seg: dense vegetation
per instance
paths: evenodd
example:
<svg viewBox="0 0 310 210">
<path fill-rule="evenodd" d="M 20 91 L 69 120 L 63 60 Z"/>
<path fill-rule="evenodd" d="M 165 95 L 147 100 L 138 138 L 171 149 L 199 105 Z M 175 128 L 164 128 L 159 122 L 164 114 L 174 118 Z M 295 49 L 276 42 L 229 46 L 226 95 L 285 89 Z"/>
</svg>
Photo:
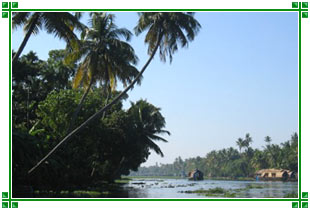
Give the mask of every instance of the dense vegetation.
<svg viewBox="0 0 310 210">
<path fill-rule="evenodd" d="M 12 23 L 14 28 L 24 26 L 25 36 L 17 52 L 13 52 L 12 101 L 13 182 L 13 192 L 24 186 L 31 186 L 35 189 L 60 191 L 66 189 L 79 189 L 95 185 L 99 183 L 109 183 L 113 182 L 122 175 L 128 175 L 131 170 L 137 170 L 141 163 L 146 162 L 151 150 L 162 156 L 162 151 L 154 141 L 162 141 L 167 142 L 160 134 L 171 134 L 163 129 L 165 125 L 165 120 L 161 113 L 159 108 L 142 99 L 136 102 L 132 102 L 130 107 L 126 110 L 122 108 L 122 102 L 128 98 L 127 92 L 137 84 L 141 83 L 143 73 L 149 65 L 158 51 L 163 63 L 168 55 L 170 60 L 179 47 L 186 47 L 190 41 L 193 41 L 200 28 L 199 22 L 194 19 L 193 13 L 138 13 L 138 24 L 134 29 L 137 36 L 147 30 L 145 42 L 148 46 L 149 58 L 139 72 L 136 67 L 138 59 L 133 47 L 128 43 L 133 34 L 125 28 L 118 28 L 114 23 L 114 15 L 105 13 L 89 13 L 89 26 L 82 24 L 79 20 L 83 13 L 72 13 L 64 12 L 58 13 L 22 12 L 13 14 Z M 23 50 L 32 34 L 36 34 L 43 30 L 66 41 L 67 47 L 62 50 L 51 50 L 47 61 L 40 60 L 34 52 L 21 56 Z M 116 91 L 117 83 L 122 83 L 125 89 L 121 92 Z"/>
<path fill-rule="evenodd" d="M 161 129 L 165 126 L 164 118 L 160 113 L 160 109 L 143 100 L 132 103 L 128 110 L 122 109 L 122 101 L 118 102 L 105 114 L 104 118 L 100 118 L 81 132 L 68 144 L 47 161 L 33 174 L 27 177 L 27 171 L 33 165 L 56 144 L 58 140 L 66 134 L 75 106 L 76 108 L 84 91 L 77 89 L 71 89 L 67 79 L 70 75 L 70 71 L 60 64 L 57 68 L 57 56 L 61 56 L 62 51 L 50 51 L 50 59 L 46 62 L 38 59 L 33 52 L 21 58 L 19 65 L 20 70 L 19 74 L 14 74 L 13 84 L 13 184 L 28 182 L 32 185 L 42 188 L 50 188 L 81 185 L 103 181 L 112 181 L 124 174 L 129 174 L 129 170 L 136 170 L 140 164 L 146 161 L 150 148 L 162 156 L 160 149 L 152 140 L 165 140 L 156 135 L 165 132 Z M 102 89 L 94 87 L 86 99 L 77 119 L 79 124 L 85 119 L 98 110 L 106 101 Z M 60 81 L 63 76 L 63 83 Z"/>
<path fill-rule="evenodd" d="M 279 145 L 271 143 L 271 138 L 267 135 L 265 139 L 266 144 L 262 150 L 258 149 L 254 149 L 249 145 L 252 143 L 252 139 L 249 134 L 246 134 L 245 139 L 239 138 L 236 142 L 238 149 L 232 148 L 223 149 L 218 151 L 212 151 L 207 153 L 205 157 L 198 157 L 182 160 L 181 157 L 176 158 L 172 164 L 164 164 L 147 167 L 140 167 L 137 172 L 131 172 L 131 176 L 185 176 L 188 172 L 197 168 L 203 172 L 208 177 L 224 177 L 229 178 L 252 177 L 256 170 L 268 168 L 277 168 L 288 169 L 297 172 L 298 170 L 298 137 L 296 132 L 291 137 L 291 139 Z"/>
</svg>

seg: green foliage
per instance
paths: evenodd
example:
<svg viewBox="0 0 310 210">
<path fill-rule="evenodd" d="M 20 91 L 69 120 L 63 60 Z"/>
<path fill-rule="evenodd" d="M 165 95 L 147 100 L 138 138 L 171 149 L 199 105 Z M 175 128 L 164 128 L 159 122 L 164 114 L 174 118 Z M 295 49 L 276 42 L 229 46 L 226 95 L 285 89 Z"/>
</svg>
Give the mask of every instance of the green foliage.
<svg viewBox="0 0 310 210">
<path fill-rule="evenodd" d="M 12 155 L 13 163 L 12 167 L 13 169 L 13 175 L 14 185 L 23 184 L 23 183 L 27 183 L 27 171 L 30 166 L 35 163 L 36 160 L 41 154 L 42 149 L 38 143 L 38 139 L 30 135 L 26 132 L 19 129 L 15 129 L 13 128 L 12 136 L 13 140 L 13 152 L 12 150 L 13 157 Z M 29 152 L 24 152 L 27 151 Z"/>
<path fill-rule="evenodd" d="M 118 28 L 114 23 L 115 15 L 104 13 L 92 13 L 92 19 L 89 21 L 92 27 L 84 29 L 81 35 L 82 39 L 77 47 L 73 49 L 69 48 L 68 53 L 65 59 L 66 63 L 71 63 L 82 59 L 82 62 L 80 63 L 73 81 L 73 87 L 75 88 L 83 86 L 86 90 L 88 86 L 92 86 L 95 82 L 99 82 L 106 88 L 108 88 L 114 91 L 117 85 L 117 81 L 121 81 L 125 87 L 131 82 L 139 72 L 134 66 L 137 64 L 138 59 L 132 47 L 126 42 L 129 41 L 132 35 L 130 31 L 124 28 Z M 126 41 L 121 40 L 123 36 Z"/>
<path fill-rule="evenodd" d="M 30 130 L 32 126 L 34 126 L 36 122 L 36 116 L 35 111 L 37 108 L 39 102 L 44 100 L 49 93 L 54 90 L 57 91 L 70 88 L 69 78 L 73 75 L 75 67 L 74 65 L 69 66 L 62 63 L 62 60 L 64 56 L 64 50 L 54 50 L 49 53 L 49 58 L 47 62 L 39 59 L 35 53 L 31 51 L 26 55 L 22 56 L 20 60 L 17 61 L 13 67 L 12 86 L 13 93 L 12 98 L 13 120 L 13 126 L 23 129 Z"/>
<path fill-rule="evenodd" d="M 166 134 L 171 135 L 168 131 L 162 129 L 165 125 L 164 117 L 160 113 L 160 109 L 150 104 L 147 101 L 141 100 L 136 103 L 137 104 L 131 103 L 131 107 L 128 111 L 131 116 L 134 123 L 134 127 L 138 130 L 139 134 L 139 141 L 143 144 L 147 145 L 159 155 L 164 156 L 162 152 L 158 146 L 152 141 L 155 140 L 166 142 L 168 141 L 156 134 Z"/>
<path fill-rule="evenodd" d="M 141 163 L 145 162 L 150 154 L 150 150 L 161 150 L 152 140 L 163 140 L 157 134 L 168 132 L 161 129 L 165 126 L 165 120 L 159 111 L 160 109 L 145 101 L 142 100 L 132 104 L 129 110 L 122 110 L 122 100 L 114 105 L 106 114 L 104 119 L 99 119 L 77 135 L 52 157 L 45 162 L 36 173 L 32 174 L 28 179 L 32 186 L 43 189 L 66 189 L 79 186 L 89 186 L 104 181 L 111 182 L 123 175 L 128 175 L 131 170 L 137 170 Z M 40 102 L 36 111 L 36 118 L 37 122 L 30 131 L 31 135 L 23 133 L 21 138 L 19 132 L 14 132 L 13 139 L 14 157 L 13 162 L 18 173 L 15 174 L 14 178 L 18 179 L 25 176 L 31 165 L 35 164 L 37 160 L 57 144 L 59 139 L 66 134 L 66 130 L 73 111 L 78 104 L 83 91 L 70 89 L 66 90 L 54 91 L 47 95 L 46 99 Z M 105 101 L 102 97 L 102 93 L 100 89 L 94 89 L 86 99 L 83 107 L 77 120 L 81 123 L 100 108 Z M 143 121 L 137 114 L 136 109 L 143 115 Z M 25 166 L 19 163 L 23 161 L 28 161 Z M 23 159 L 23 155 L 30 156 Z M 19 183 L 25 183 L 25 179 Z"/>
<path fill-rule="evenodd" d="M 105 180 L 111 182 L 122 175 L 128 175 L 131 170 L 136 170 L 142 162 L 146 162 L 151 148 L 163 155 L 160 149 L 152 140 L 166 141 L 157 134 L 168 133 L 162 129 L 165 125 L 165 121 L 158 108 L 145 101 L 140 101 L 132 105 L 130 110 L 122 110 L 122 100 L 115 104 L 107 111 L 104 119 L 99 119 L 80 133 L 53 157 L 46 161 L 38 171 L 29 177 L 26 172 L 45 154 L 58 143 L 59 139 L 65 136 L 74 111 L 78 104 L 83 93 L 81 89 L 72 90 L 70 81 L 76 68 L 75 64 L 66 65 L 62 62 L 66 53 L 62 50 L 54 50 L 49 53 L 50 58 L 46 61 L 40 60 L 33 52 L 21 57 L 14 66 L 13 72 L 13 174 L 14 186 L 30 184 L 40 189 L 60 189 L 92 184 Z M 77 123 L 81 123 L 103 106 L 106 100 L 101 90 L 94 88 L 86 99 L 77 119 Z M 137 113 L 143 113 L 142 121 Z M 124 95 L 121 100 L 126 99 L 128 95 Z M 114 92 L 111 98 L 118 93 Z"/>
</svg>

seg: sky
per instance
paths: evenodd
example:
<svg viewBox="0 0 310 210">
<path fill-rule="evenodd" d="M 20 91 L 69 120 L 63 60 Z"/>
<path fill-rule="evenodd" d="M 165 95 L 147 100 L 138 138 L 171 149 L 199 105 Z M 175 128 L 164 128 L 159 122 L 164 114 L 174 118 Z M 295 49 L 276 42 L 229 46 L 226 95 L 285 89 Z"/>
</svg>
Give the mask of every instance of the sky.
<svg viewBox="0 0 310 210">
<path fill-rule="evenodd" d="M 153 152 L 144 166 L 154 165 L 156 163 L 172 163 L 176 157 L 180 156 L 184 159 L 199 156 L 204 157 L 209 151 L 232 147 L 237 148 L 236 141 L 239 137 L 243 138 L 249 132 L 253 139 L 252 148 L 261 148 L 265 145 L 264 137 L 269 135 L 274 143 L 278 144 L 288 140 L 293 133 L 298 131 L 298 16 L 296 12 L 197 12 L 194 17 L 200 22 L 202 27 L 194 41 L 190 43 L 188 48 L 181 49 L 174 55 L 172 63 L 161 63 L 157 54 L 145 72 L 141 86 L 137 86 L 129 93 L 129 98 L 124 105 L 125 109 L 129 107 L 129 102 L 144 99 L 156 106 L 161 108 L 161 112 L 166 120 L 166 130 L 171 131 L 171 136 L 164 136 L 169 143 L 158 143 L 165 155 L 163 158 Z M 39 58 L 44 60 L 48 58 L 48 51 L 54 49 L 61 49 L 65 48 L 65 43 L 42 31 L 38 35 L 32 36 L 26 46 L 24 54 L 32 50 L 38 54 Z M 115 12 L 117 25 L 133 31 L 138 19 L 137 12 Z M 148 60 L 147 47 L 144 43 L 144 34 L 133 37 L 130 43 L 134 48 L 140 60 L 138 70 Z M 24 36 L 22 29 L 17 29 L 12 36 L 12 48 L 16 51 Z M 83 21 L 87 23 L 88 15 L 83 15 Z"/>
</svg>

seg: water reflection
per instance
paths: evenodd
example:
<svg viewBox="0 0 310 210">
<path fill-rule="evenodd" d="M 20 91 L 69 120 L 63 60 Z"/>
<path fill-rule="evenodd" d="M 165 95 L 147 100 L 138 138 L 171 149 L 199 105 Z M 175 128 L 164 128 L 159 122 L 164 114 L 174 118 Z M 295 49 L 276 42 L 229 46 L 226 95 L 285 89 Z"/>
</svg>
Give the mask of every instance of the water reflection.
<svg viewBox="0 0 310 210">
<path fill-rule="evenodd" d="M 59 193 L 43 192 L 34 195 L 34 197 L 55 197 L 59 198 L 64 197 L 76 197 L 83 198 L 81 197 L 111 198 L 183 198 L 210 198 L 229 197 L 228 196 L 236 198 L 282 198 L 290 193 L 297 193 L 298 189 L 298 183 L 294 182 L 248 181 L 231 181 L 217 180 L 189 181 L 185 179 L 133 179 L 128 184 L 111 186 L 109 187 L 105 186 L 99 187 L 96 191 L 97 194 L 90 195 L 90 194 L 75 193 L 71 192 L 63 194 Z M 225 193 L 219 194 L 210 194 L 206 195 L 206 191 L 216 188 L 223 189 Z M 203 192 L 201 193 L 187 193 L 198 190 Z"/>
</svg>

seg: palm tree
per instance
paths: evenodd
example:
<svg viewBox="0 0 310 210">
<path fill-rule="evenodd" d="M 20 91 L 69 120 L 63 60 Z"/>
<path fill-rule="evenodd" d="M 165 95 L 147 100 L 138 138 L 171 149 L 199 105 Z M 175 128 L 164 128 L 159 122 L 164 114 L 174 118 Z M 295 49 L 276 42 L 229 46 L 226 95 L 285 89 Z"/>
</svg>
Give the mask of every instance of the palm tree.
<svg viewBox="0 0 310 210">
<path fill-rule="evenodd" d="M 12 62 L 13 64 L 17 61 L 21 54 L 29 39 L 32 34 L 38 34 L 39 30 L 44 28 L 49 34 L 54 34 L 55 36 L 65 40 L 68 44 L 73 42 L 77 40 L 77 38 L 73 31 L 75 29 L 81 30 L 85 27 L 79 21 L 77 17 L 68 12 L 19 12 L 13 13 L 12 24 L 14 29 L 20 26 L 24 26 L 25 36 L 19 48 L 15 54 Z"/>
<path fill-rule="evenodd" d="M 270 144 L 270 143 L 272 140 L 270 136 L 266 136 L 264 141 L 268 144 Z"/>
<path fill-rule="evenodd" d="M 227 155 L 229 160 L 232 161 L 239 158 L 239 155 L 237 150 L 232 147 L 229 147 L 227 151 Z"/>
<path fill-rule="evenodd" d="M 266 147 L 266 153 L 269 157 L 270 161 L 270 165 L 274 166 L 275 164 L 275 160 L 274 155 L 272 149 L 273 145 L 271 145 L 271 141 L 272 141 L 271 137 L 267 136 L 266 136 L 264 140 L 267 144 Z"/>
<path fill-rule="evenodd" d="M 117 28 L 114 22 L 115 15 L 103 13 L 92 13 L 91 28 L 87 28 L 82 34 L 82 40 L 80 46 L 69 53 L 65 59 L 67 63 L 74 63 L 83 58 L 83 60 L 79 66 L 79 67 L 73 81 L 73 88 L 78 88 L 79 86 L 83 86 L 85 91 L 74 113 L 69 127 L 68 132 L 72 130 L 78 114 L 87 95 L 92 87 L 96 82 L 100 82 L 103 86 L 107 95 L 107 101 L 109 100 L 110 92 L 115 90 L 118 80 L 122 82 L 125 88 L 139 72 L 133 65 L 137 64 L 138 59 L 134 52 L 134 49 L 126 42 L 120 40 L 120 37 L 124 37 L 128 42 L 132 36 L 131 32 L 124 28 Z M 140 85 L 140 78 L 138 82 Z"/>
<path fill-rule="evenodd" d="M 268 168 L 268 160 L 266 156 L 263 151 L 257 150 L 259 149 L 255 149 L 254 153 L 253 158 L 251 158 L 250 162 L 252 167 L 256 170 L 267 168 Z"/>
<path fill-rule="evenodd" d="M 166 142 L 168 141 L 161 137 L 157 134 L 166 134 L 170 135 L 170 132 L 162 129 L 165 125 L 165 121 L 164 117 L 160 114 L 160 109 L 150 104 L 145 100 L 139 100 L 138 102 L 134 103 L 131 102 L 131 107 L 128 111 L 133 117 L 134 127 L 138 130 L 139 136 L 137 140 L 141 142 L 142 145 L 144 145 L 163 157 L 164 155 L 158 145 L 153 142 L 154 140 Z"/>
<path fill-rule="evenodd" d="M 164 117 L 160 114 L 160 108 L 158 108 L 149 103 L 145 100 L 140 100 L 135 103 L 131 102 L 131 106 L 127 113 L 130 117 L 131 127 L 135 134 L 131 141 L 134 144 L 138 144 L 140 148 L 148 154 L 149 150 L 152 150 L 163 157 L 164 155 L 160 148 L 154 141 L 158 141 L 167 142 L 167 140 L 158 135 L 162 134 L 166 134 L 170 135 L 171 132 L 161 129 L 165 127 L 165 121 Z M 109 177 L 113 179 L 121 175 L 121 170 L 127 167 L 130 162 L 130 157 L 120 151 L 118 161 L 114 165 L 114 169 L 110 172 Z M 135 149 L 139 150 L 138 148 Z"/>
<path fill-rule="evenodd" d="M 251 143 L 253 142 L 252 137 L 251 138 L 249 133 L 246 133 L 246 135 L 244 141 L 244 148 L 245 146 L 248 150 L 249 148 Z"/>
<path fill-rule="evenodd" d="M 30 173 L 40 165 L 64 143 L 74 135 L 100 116 L 127 93 L 131 89 L 133 88 L 135 84 L 140 78 L 154 57 L 158 49 L 160 49 L 160 57 L 162 61 L 166 60 L 167 54 L 172 62 L 172 56 L 177 50 L 180 44 L 182 48 L 188 46 L 189 41 L 193 41 L 201 27 L 198 21 L 193 17 L 194 13 L 188 12 L 179 12 L 175 13 L 171 12 L 149 12 L 145 13 L 139 13 L 139 19 L 138 24 L 135 29 L 137 35 L 148 29 L 146 36 L 145 41 L 149 46 L 148 48 L 149 58 L 136 77 L 127 88 L 126 88 L 108 104 L 102 108 L 70 133 L 63 139 L 41 160 L 27 173 Z"/>
<path fill-rule="evenodd" d="M 241 153 L 241 150 L 244 146 L 244 140 L 242 138 L 238 138 L 238 141 L 237 139 L 236 143 L 239 148 L 239 153 Z"/>
</svg>

